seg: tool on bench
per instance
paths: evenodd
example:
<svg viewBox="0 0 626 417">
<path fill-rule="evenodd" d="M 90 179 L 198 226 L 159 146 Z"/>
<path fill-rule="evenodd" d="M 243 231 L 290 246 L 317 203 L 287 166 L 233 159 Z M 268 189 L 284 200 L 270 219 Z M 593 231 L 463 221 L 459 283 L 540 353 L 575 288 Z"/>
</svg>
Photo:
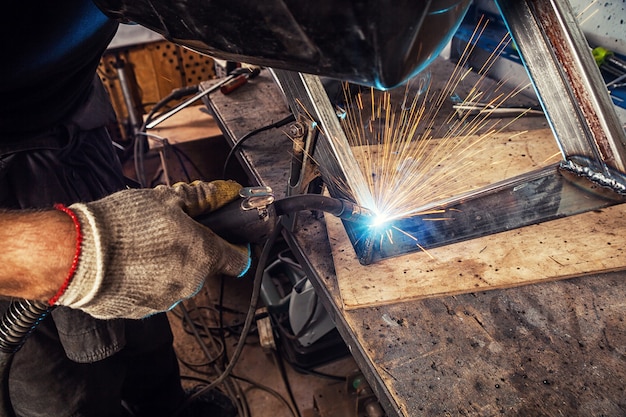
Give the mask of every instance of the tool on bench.
<svg viewBox="0 0 626 417">
<path fill-rule="evenodd" d="M 202 91 L 190 98 L 146 124 L 146 129 L 152 129 L 178 112 L 191 105 L 198 100 L 232 82 L 241 76 L 251 76 L 256 70 L 245 68 L 237 68 L 224 78 L 217 81 L 214 85 L 207 89 Z"/>
<path fill-rule="evenodd" d="M 602 47 L 595 47 L 592 52 L 595 59 L 600 69 L 606 72 L 615 78 L 605 84 L 607 88 L 616 88 L 626 80 L 626 61 L 616 56 L 614 52 Z"/>
<path fill-rule="evenodd" d="M 238 89 L 240 87 L 247 83 L 249 79 L 252 79 L 259 75 L 260 71 L 259 66 L 254 68 L 248 68 L 248 72 L 245 72 L 239 75 L 227 82 L 221 85 L 220 90 L 221 93 L 227 95 Z"/>
</svg>

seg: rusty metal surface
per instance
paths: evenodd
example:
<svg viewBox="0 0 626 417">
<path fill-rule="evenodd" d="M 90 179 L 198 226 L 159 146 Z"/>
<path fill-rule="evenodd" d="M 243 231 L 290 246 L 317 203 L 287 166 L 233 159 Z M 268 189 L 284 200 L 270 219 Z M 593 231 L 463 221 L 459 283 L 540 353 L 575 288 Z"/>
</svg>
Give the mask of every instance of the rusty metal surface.
<svg viewBox="0 0 626 417">
<path fill-rule="evenodd" d="M 544 1 L 540 0 L 496 0 L 500 9 L 549 118 L 565 159 L 585 157 L 594 163 L 593 168 L 602 172 L 605 164 L 621 172 L 626 172 L 626 135 L 619 120 L 586 40 L 567 1 L 563 0 Z"/>
<path fill-rule="evenodd" d="M 367 341 L 368 354 L 399 402 L 405 415 L 486 415 L 529 416 L 537 415 L 558 416 L 623 415 L 626 411 L 626 395 L 623 382 L 626 376 L 624 320 L 626 316 L 626 306 L 620 300 L 626 296 L 623 273 L 604 276 L 589 277 L 505 290 L 471 294 L 412 303 L 397 304 L 378 309 L 368 309 L 349 315 L 358 339 Z"/>
<path fill-rule="evenodd" d="M 274 123 L 288 116 L 290 112 L 281 95 L 269 74 L 263 73 L 227 96 L 217 92 L 212 95 L 204 97 L 203 101 L 211 111 L 227 140 L 233 144 L 245 135 L 252 131 Z M 292 148 L 291 141 L 285 133 L 287 127 L 280 129 L 274 129 L 259 133 L 248 139 L 241 148 L 243 158 L 238 154 L 238 158 L 250 176 L 250 185 L 271 184 L 278 184 L 285 185 L 273 188 L 277 198 L 285 197 L 289 178 L 288 168 Z M 206 89 L 210 88 L 212 82 L 202 83 L 201 88 Z"/>
</svg>

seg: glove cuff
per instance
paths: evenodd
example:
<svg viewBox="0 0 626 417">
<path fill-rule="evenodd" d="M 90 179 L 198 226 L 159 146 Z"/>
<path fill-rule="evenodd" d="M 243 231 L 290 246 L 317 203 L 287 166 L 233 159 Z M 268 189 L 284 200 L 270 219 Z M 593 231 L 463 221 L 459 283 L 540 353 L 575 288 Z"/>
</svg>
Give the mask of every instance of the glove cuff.
<svg viewBox="0 0 626 417">
<path fill-rule="evenodd" d="M 81 232 L 81 237 L 80 248 L 77 252 L 79 255 L 77 261 L 75 258 L 75 269 L 73 278 L 69 276 L 68 284 L 66 290 L 60 294 L 55 304 L 63 305 L 74 308 L 79 308 L 87 304 L 94 299 L 102 283 L 104 276 L 104 260 L 105 254 L 101 235 L 97 226 L 97 220 L 93 214 L 85 204 L 77 203 L 70 206 L 69 210 L 73 212 L 75 220 L 80 226 Z"/>
</svg>

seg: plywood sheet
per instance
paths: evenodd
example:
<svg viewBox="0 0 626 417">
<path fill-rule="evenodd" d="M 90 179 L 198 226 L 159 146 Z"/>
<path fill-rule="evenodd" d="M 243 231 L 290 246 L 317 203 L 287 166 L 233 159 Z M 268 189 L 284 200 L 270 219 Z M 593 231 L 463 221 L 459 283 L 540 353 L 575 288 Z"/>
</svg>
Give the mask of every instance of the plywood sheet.
<svg viewBox="0 0 626 417">
<path fill-rule="evenodd" d="M 595 273 L 621 270 L 626 269 L 626 238 L 623 232 L 626 228 L 626 205 L 622 204 L 597 212 L 591 212 L 429 250 L 428 253 L 416 252 L 365 266 L 360 264 L 340 221 L 328 215 L 326 219 L 341 297 L 346 309 L 439 296 L 504 288 Z"/>
<path fill-rule="evenodd" d="M 626 244 L 626 237 L 622 232 L 626 227 L 626 203 L 599 211 L 586 213 L 429 250 L 425 252 L 417 252 L 383 260 L 371 265 L 361 266 L 340 221 L 328 215 L 326 220 L 338 284 L 344 308 L 349 309 L 424 298 L 504 288 L 595 273 L 626 269 L 626 255 L 622 252 Z M 515 161 L 506 163 L 508 176 L 520 174 L 534 167 L 551 145 L 538 151 L 536 145 L 552 138 L 544 132 L 525 136 L 516 136 L 516 150 L 505 136 L 491 143 L 492 151 L 484 153 L 486 162 L 480 170 L 485 177 L 492 171 L 496 181 L 502 173 L 491 169 L 490 156 L 497 152 L 496 143 L 506 144 Z M 523 158 L 520 149 L 524 149 Z"/>
</svg>

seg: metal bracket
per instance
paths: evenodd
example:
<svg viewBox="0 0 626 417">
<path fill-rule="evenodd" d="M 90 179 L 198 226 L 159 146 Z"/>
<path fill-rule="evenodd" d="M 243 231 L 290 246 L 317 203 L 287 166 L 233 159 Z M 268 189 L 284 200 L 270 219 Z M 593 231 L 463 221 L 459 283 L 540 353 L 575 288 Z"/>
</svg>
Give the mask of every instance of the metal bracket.
<svg viewBox="0 0 626 417">
<path fill-rule="evenodd" d="M 565 160 L 573 159 L 579 164 L 611 177 L 611 168 L 622 173 L 626 172 L 626 135 L 612 103 L 587 41 L 567 0 L 496 0 L 499 9 L 520 54 L 543 107 L 563 156 Z"/>
<path fill-rule="evenodd" d="M 239 196 L 242 197 L 241 205 L 242 211 L 258 210 L 259 219 L 264 219 L 269 216 L 268 207 L 276 200 L 272 189 L 268 186 L 256 186 L 254 187 L 244 187 L 239 192 Z"/>
<path fill-rule="evenodd" d="M 314 151 L 318 133 L 315 122 L 300 113 L 297 121 L 290 126 L 289 130 L 289 134 L 293 144 L 292 157 L 290 169 L 289 185 L 287 191 L 288 196 L 296 195 L 305 193 L 310 183 L 316 178 L 320 176 L 320 173 L 317 164 L 312 157 Z"/>
</svg>

